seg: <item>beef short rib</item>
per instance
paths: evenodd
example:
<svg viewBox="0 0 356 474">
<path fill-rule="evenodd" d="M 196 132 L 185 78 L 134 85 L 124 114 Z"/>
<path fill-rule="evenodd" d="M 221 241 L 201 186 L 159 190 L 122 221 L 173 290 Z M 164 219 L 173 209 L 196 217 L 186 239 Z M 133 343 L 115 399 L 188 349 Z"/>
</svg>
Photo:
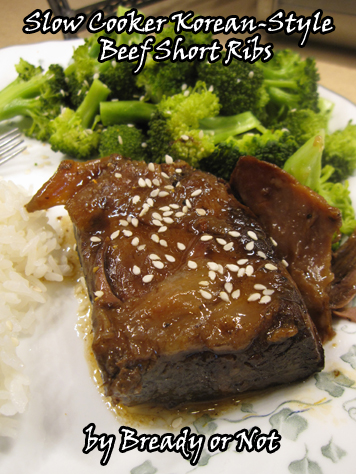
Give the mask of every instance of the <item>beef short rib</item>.
<svg viewBox="0 0 356 474">
<path fill-rule="evenodd" d="M 303 379 L 323 368 L 323 351 L 320 340 L 297 288 L 284 266 L 276 257 L 269 239 L 250 211 L 235 199 L 226 183 L 207 173 L 197 171 L 181 161 L 170 164 L 147 164 L 112 156 L 99 160 L 79 164 L 69 160 L 62 163 L 56 173 L 33 198 L 27 206 L 29 212 L 64 203 L 74 225 L 80 258 L 92 303 L 93 351 L 99 365 L 107 395 L 116 403 L 131 405 L 146 403 L 171 407 L 184 403 L 217 399 Z"/>
</svg>

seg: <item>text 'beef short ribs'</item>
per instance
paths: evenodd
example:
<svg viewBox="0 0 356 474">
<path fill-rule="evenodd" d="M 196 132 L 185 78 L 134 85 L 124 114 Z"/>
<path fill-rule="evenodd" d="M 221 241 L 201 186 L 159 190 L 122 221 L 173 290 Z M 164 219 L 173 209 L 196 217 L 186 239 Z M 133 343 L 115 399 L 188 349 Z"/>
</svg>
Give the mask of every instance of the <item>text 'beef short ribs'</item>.
<svg viewBox="0 0 356 474">
<path fill-rule="evenodd" d="M 30 212 L 64 203 L 74 225 L 80 258 L 92 303 L 93 350 L 101 371 L 106 391 L 113 401 L 129 405 L 145 403 L 160 404 L 170 407 L 187 402 L 212 400 L 302 379 L 323 368 L 323 348 L 298 290 L 285 267 L 275 256 L 273 246 L 252 213 L 234 198 L 225 182 L 207 173 L 194 170 L 182 161 L 162 165 L 131 161 L 118 156 L 80 164 L 64 160 L 56 173 L 34 197 L 26 207 Z"/>
</svg>

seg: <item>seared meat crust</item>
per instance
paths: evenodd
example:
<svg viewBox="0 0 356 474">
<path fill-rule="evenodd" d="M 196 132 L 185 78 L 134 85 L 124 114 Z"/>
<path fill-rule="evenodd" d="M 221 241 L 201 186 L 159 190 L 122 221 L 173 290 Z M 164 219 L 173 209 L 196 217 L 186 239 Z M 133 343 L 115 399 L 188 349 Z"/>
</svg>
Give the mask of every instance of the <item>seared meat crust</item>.
<svg viewBox="0 0 356 474">
<path fill-rule="evenodd" d="M 157 165 L 129 161 L 116 155 L 96 162 L 79 164 L 65 163 L 29 203 L 28 209 L 33 210 L 64 202 L 75 227 L 78 249 L 93 307 L 92 318 L 94 335 L 93 350 L 101 371 L 107 394 L 116 402 L 130 405 L 149 403 L 173 406 L 192 401 L 203 401 L 236 395 L 242 392 L 260 389 L 305 378 L 323 368 L 323 352 L 319 338 L 298 290 L 284 266 L 276 257 L 269 239 L 251 212 L 234 198 L 225 182 L 207 173 L 196 171 L 183 162 Z M 87 165 L 90 169 L 86 178 L 84 169 Z"/>
</svg>

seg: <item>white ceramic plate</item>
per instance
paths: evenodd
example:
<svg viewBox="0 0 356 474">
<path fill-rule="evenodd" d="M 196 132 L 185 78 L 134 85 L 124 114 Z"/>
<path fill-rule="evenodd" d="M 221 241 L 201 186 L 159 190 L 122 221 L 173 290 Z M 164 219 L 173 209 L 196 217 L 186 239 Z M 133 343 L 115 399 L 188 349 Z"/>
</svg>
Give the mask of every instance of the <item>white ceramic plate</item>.
<svg viewBox="0 0 356 474">
<path fill-rule="evenodd" d="M 117 420 L 107 408 L 90 377 L 84 354 L 84 345 L 75 328 L 77 321 L 77 303 L 71 285 L 59 285 L 53 287 L 49 304 L 43 309 L 43 320 L 32 337 L 21 341 L 19 351 L 31 380 L 31 397 L 28 409 L 19 419 L 18 437 L 14 440 L 0 439 L 0 472 L 10 474 L 61 474 L 65 473 L 90 474 L 101 472 L 108 474 L 180 474 L 196 471 L 203 474 L 227 473 L 302 474 L 333 474 L 338 471 L 347 474 L 356 472 L 356 328 L 355 324 L 342 321 L 335 324 L 337 334 L 331 343 L 326 344 L 326 367 L 323 373 L 304 382 L 249 399 L 217 417 L 206 415 L 199 418 L 190 427 L 192 432 L 206 435 L 206 443 L 198 464 L 194 467 L 178 453 L 140 452 L 136 449 L 123 453 L 119 452 L 120 437 L 118 429 L 126 420 Z M 52 152 L 48 146 L 27 139 L 28 151 L 1 167 L 0 173 L 3 177 L 34 191 L 53 174 L 61 158 L 61 154 Z M 19 46 L 0 50 L 0 59 L 3 66 L 0 81 L 0 89 L 16 77 L 14 66 L 20 57 L 45 67 L 54 62 L 67 65 L 76 41 L 43 43 L 29 46 Z M 226 452 L 207 452 L 207 441 L 215 434 L 233 434 L 243 429 L 249 430 L 255 426 L 266 434 L 276 428 L 281 436 L 281 448 L 275 453 L 236 451 L 237 441 L 233 441 Z M 96 433 L 116 435 L 116 442 L 110 459 L 106 467 L 99 465 L 103 454 L 96 449 L 88 454 L 83 453 L 85 438 L 83 430 L 90 423 L 96 423 Z M 332 129 L 344 127 L 349 119 L 356 121 L 356 106 L 330 91 L 321 88 L 321 94 L 336 103 L 331 125 Z M 165 430 L 153 427 L 139 428 L 138 433 L 164 434 Z M 351 180 L 354 203 L 356 203 L 356 180 Z M 179 430 L 166 430 L 178 434 Z"/>
</svg>

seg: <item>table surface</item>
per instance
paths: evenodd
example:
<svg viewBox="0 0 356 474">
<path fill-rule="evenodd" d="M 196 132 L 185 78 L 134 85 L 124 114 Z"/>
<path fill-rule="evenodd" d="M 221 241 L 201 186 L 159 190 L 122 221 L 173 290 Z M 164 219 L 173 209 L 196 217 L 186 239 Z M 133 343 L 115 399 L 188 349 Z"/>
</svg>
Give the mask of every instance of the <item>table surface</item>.
<svg viewBox="0 0 356 474">
<path fill-rule="evenodd" d="M 328 44 L 316 44 L 309 41 L 305 48 L 301 49 L 284 39 L 274 37 L 267 40 L 274 42 L 274 49 L 282 47 L 290 47 L 298 50 L 302 56 L 312 56 L 316 58 L 320 75 L 320 84 L 340 94 L 356 104 L 356 50 L 348 50 L 332 46 Z M 27 44 L 52 40 L 63 40 L 61 33 L 55 35 L 38 33 L 27 35 L 21 31 L 24 24 L 23 19 L 37 8 L 43 11 L 49 8 L 47 0 L 14 0 L 10 2 L 2 2 L 2 14 L 0 18 L 0 48 L 16 45 Z M 221 15 L 226 17 L 231 14 L 252 16 L 256 16 L 257 0 L 217 0 L 208 0 L 204 1 L 194 0 L 180 0 L 178 9 L 186 11 L 192 10 L 203 15 Z M 145 14 L 160 15 L 167 15 L 177 9 L 177 2 L 173 0 L 166 0 L 147 7 L 143 10 Z M 70 7 L 75 8 L 90 3 L 90 0 L 69 0 Z M 222 44 L 227 39 L 220 38 Z"/>
</svg>

